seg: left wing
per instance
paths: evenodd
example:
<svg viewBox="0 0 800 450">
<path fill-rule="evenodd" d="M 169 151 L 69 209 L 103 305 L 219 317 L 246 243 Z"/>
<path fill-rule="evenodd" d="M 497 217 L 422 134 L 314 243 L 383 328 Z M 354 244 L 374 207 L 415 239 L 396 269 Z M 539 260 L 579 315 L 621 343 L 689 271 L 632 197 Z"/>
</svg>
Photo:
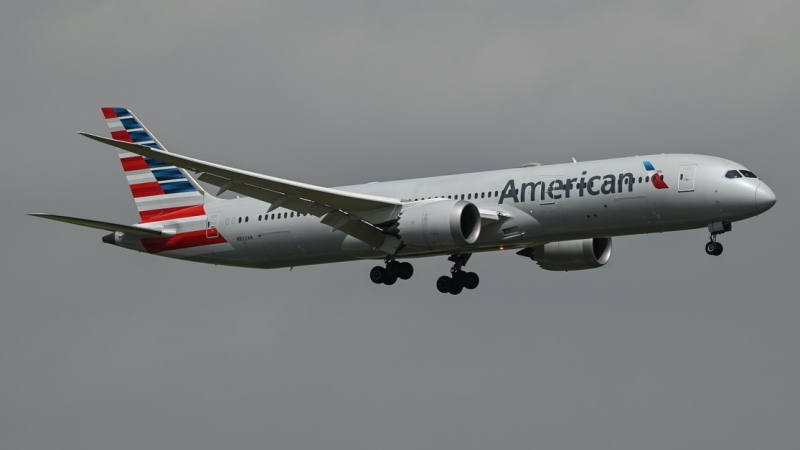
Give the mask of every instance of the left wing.
<svg viewBox="0 0 800 450">
<path fill-rule="evenodd" d="M 403 203 L 400 199 L 355 193 L 317 186 L 269 176 L 212 163 L 174 153 L 168 153 L 146 146 L 107 138 L 79 131 L 79 134 L 94 140 L 123 150 L 195 172 L 202 172 L 200 180 L 220 187 L 220 193 L 228 190 L 270 203 L 270 210 L 280 207 L 301 213 L 314 215 L 322 218 L 321 222 L 332 227 L 332 231 L 339 230 L 377 248 L 386 244 L 395 248 L 400 243 L 396 237 L 388 236 L 376 224 L 392 221 L 400 211 Z"/>
</svg>

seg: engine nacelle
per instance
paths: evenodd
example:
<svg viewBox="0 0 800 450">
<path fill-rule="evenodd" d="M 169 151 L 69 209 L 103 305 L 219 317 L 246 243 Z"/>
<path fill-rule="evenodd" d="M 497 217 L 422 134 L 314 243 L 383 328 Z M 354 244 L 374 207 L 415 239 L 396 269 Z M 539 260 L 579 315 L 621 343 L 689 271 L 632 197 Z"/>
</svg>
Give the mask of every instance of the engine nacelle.
<svg viewBox="0 0 800 450">
<path fill-rule="evenodd" d="M 608 238 L 592 238 L 588 239 L 558 242 L 553 242 L 523 250 L 521 254 L 531 257 L 542 268 L 546 270 L 559 271 L 582 270 L 600 267 L 606 264 L 610 258 L 612 249 L 612 239 Z"/>
<path fill-rule="evenodd" d="M 405 244 L 412 247 L 423 248 L 431 250 L 441 250 L 456 249 L 476 242 L 480 234 L 481 224 L 481 217 L 478 208 L 470 202 L 459 200 L 441 200 L 415 206 L 401 213 L 397 226 L 398 235 Z"/>
</svg>

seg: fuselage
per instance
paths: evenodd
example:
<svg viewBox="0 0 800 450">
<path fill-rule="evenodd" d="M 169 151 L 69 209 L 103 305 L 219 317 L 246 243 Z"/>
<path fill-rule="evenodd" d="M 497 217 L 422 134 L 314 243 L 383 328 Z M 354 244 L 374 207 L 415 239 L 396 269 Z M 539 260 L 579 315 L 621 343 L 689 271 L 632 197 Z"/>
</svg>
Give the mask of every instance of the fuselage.
<svg viewBox="0 0 800 450">
<path fill-rule="evenodd" d="M 468 253 L 530 247 L 548 242 L 660 232 L 705 227 L 712 222 L 733 222 L 760 214 L 775 203 L 775 196 L 766 184 L 753 176 L 725 177 L 731 171 L 752 173 L 736 162 L 715 157 L 689 154 L 664 154 L 530 167 L 337 187 L 342 191 L 398 198 L 406 202 L 431 202 L 457 198 L 473 203 L 481 210 L 497 213 L 499 218 L 482 225 L 477 241 L 459 250 Z M 174 236 L 163 238 L 141 238 L 116 232 L 113 240 L 116 245 L 169 257 L 215 264 L 259 268 L 274 268 L 364 259 L 381 259 L 385 253 L 320 222 L 318 217 L 278 208 L 270 211 L 270 204 L 250 198 L 237 198 L 209 202 L 190 211 L 153 218 L 138 225 L 170 231 Z M 423 257 L 454 252 L 407 248 L 399 251 L 397 258 Z"/>
</svg>

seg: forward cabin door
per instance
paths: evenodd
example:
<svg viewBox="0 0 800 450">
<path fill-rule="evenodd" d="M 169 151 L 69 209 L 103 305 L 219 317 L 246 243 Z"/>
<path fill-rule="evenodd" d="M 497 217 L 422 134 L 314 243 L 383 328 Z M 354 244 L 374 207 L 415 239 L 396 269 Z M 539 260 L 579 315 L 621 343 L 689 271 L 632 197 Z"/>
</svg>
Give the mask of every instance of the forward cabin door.
<svg viewBox="0 0 800 450">
<path fill-rule="evenodd" d="M 210 239 L 217 238 L 219 235 L 218 226 L 220 213 L 212 213 L 207 215 L 207 219 L 206 236 Z"/>
<path fill-rule="evenodd" d="M 695 174 L 697 166 L 695 164 L 690 166 L 680 166 L 678 185 L 678 192 L 689 192 L 694 191 Z"/>
</svg>

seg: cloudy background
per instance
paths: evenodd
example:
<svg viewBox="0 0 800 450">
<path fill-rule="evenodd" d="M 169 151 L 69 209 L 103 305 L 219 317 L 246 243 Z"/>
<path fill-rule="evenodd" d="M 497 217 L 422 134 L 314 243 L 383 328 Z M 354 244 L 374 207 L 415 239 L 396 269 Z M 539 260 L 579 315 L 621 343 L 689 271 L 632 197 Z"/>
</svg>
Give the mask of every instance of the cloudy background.
<svg viewBox="0 0 800 450">
<path fill-rule="evenodd" d="M 547 448 L 552 449 L 797 449 L 800 445 L 800 274 L 797 268 L 797 171 L 800 166 L 800 4 L 792 1 L 612 2 L 144 1 L 11 1 L 0 6 L 0 382 L 0 447 L 11 449 L 248 449 L 252 448 L 425 449 Z M 761 175 L 779 196 L 777 207 L 760 217 L 734 224 L 734 232 L 721 237 L 726 252 L 718 259 L 705 255 L 706 230 L 618 238 L 609 265 L 589 272 L 549 273 L 511 252 L 473 256 L 468 267 L 483 277 L 479 288 L 456 297 L 438 294 L 433 282 L 451 266 L 443 257 L 417 261 L 414 280 L 389 287 L 369 283 L 370 261 L 267 271 L 207 266 L 153 257 L 101 244 L 102 232 L 28 217 L 26 212 L 48 212 L 130 223 L 138 218 L 113 150 L 75 135 L 76 130 L 107 134 L 100 106 L 129 106 L 172 151 L 286 178 L 328 186 L 513 167 L 532 161 L 550 163 L 666 152 L 690 152 L 730 157 Z"/>
</svg>

